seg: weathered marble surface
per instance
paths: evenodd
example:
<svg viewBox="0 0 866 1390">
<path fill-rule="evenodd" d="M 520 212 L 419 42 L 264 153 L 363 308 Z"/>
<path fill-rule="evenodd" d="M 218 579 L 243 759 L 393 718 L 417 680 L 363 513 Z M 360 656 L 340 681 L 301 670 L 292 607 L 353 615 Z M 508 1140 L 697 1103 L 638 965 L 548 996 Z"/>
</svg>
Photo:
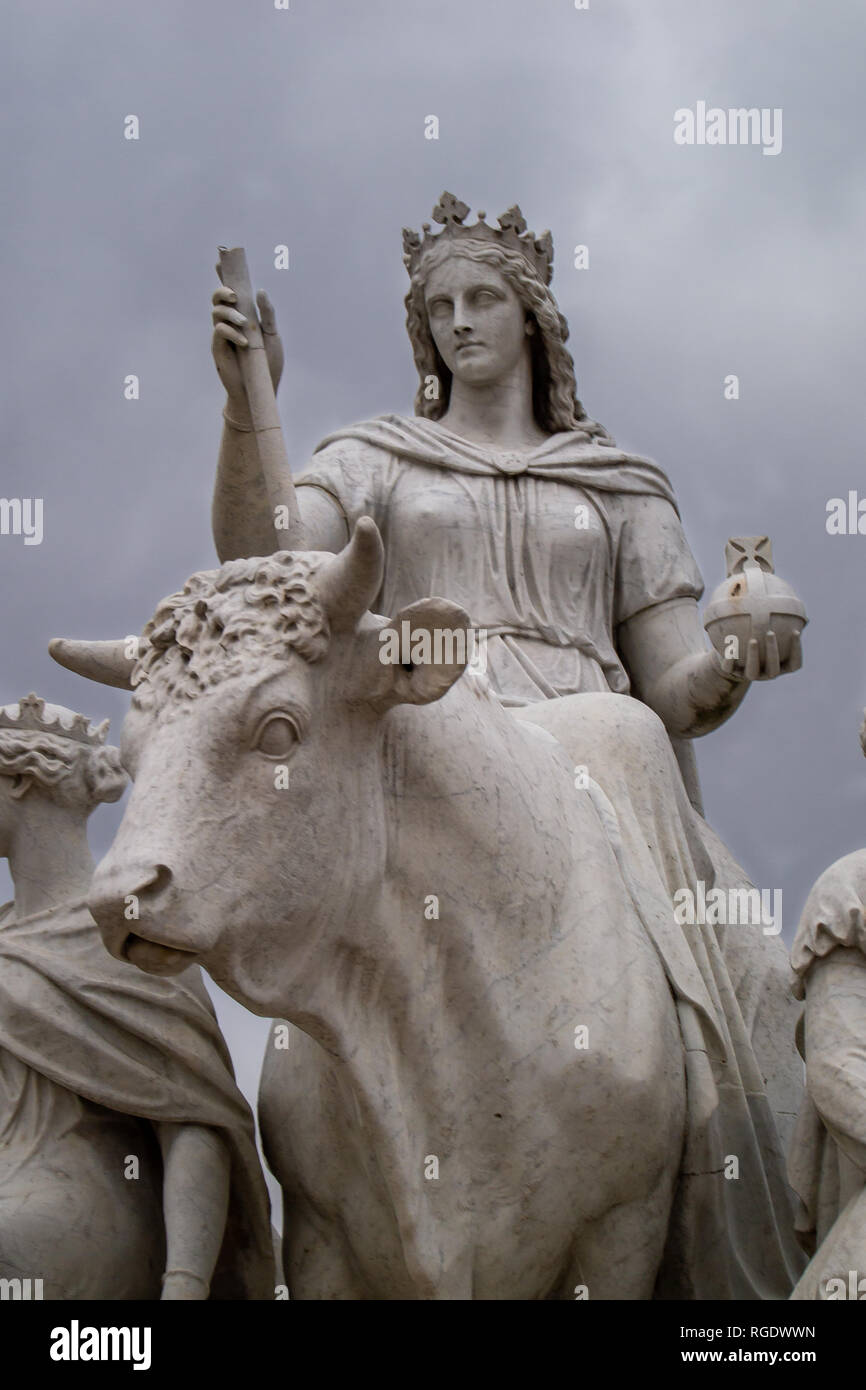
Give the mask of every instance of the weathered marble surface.
<svg viewBox="0 0 866 1390">
<path fill-rule="evenodd" d="M 33 697 L 0 710 L 0 854 L 8 858 L 17 897 L 0 912 L 0 1278 L 41 1280 L 45 1299 L 201 1299 L 209 1297 L 273 1297 L 267 1197 L 255 1149 L 251 1116 L 233 1081 L 230 1062 L 197 968 L 176 981 L 149 980 L 108 956 L 85 903 L 94 864 L 86 841 L 85 822 L 99 801 L 118 799 L 127 783 L 116 751 L 81 716 Z"/>
<path fill-rule="evenodd" d="M 410 278 L 406 323 L 419 379 L 414 418 L 389 415 L 331 432 L 295 483 L 301 530 L 287 531 L 271 506 L 275 486 L 254 442 L 241 370 L 250 323 L 225 285 L 215 293 L 213 355 L 227 396 L 213 511 L 215 545 L 222 560 L 290 546 L 339 552 L 361 515 L 370 515 L 382 531 L 386 555 L 382 586 L 371 607 L 389 615 L 426 595 L 439 593 L 462 605 L 486 636 L 485 665 L 495 693 L 510 708 L 590 690 L 630 693 L 650 706 L 668 730 L 692 805 L 702 811 L 693 741 L 715 730 L 738 709 L 751 684 L 799 670 L 805 611 L 785 581 L 772 573 L 772 552 L 766 536 L 727 542 L 729 578 L 714 597 L 728 599 L 747 562 L 764 570 L 758 592 L 732 596 L 738 609 L 730 623 L 718 621 L 718 602 L 708 610 L 716 650 L 707 648 L 698 607 L 703 584 L 680 521 L 671 481 L 652 460 L 624 451 L 578 401 L 567 327 L 550 290 L 553 250 L 549 232 L 536 239 L 517 208 L 508 209 L 497 229 L 485 220 L 470 225 L 467 206 L 445 192 L 433 212 L 441 234 L 404 232 L 404 259 Z M 733 1028 L 746 1025 L 784 1147 L 788 1144 L 802 1095 L 802 1070 L 792 1038 L 798 1011 L 790 995 L 791 971 L 781 941 L 758 932 L 715 928 L 735 997 Z M 751 887 L 748 877 L 705 822 L 699 830 L 707 854 L 705 881 L 731 892 Z M 274 308 L 261 297 L 261 341 L 275 387 L 283 367 Z M 583 751 L 590 771 L 601 779 L 590 748 Z M 728 637 L 740 639 L 736 654 L 727 655 Z"/>
<path fill-rule="evenodd" d="M 536 239 L 515 206 L 493 225 L 467 222 L 468 206 L 444 192 L 433 214 L 442 234 L 402 234 L 410 280 L 406 323 L 419 377 L 414 417 L 386 416 L 331 432 L 295 483 L 301 530 L 286 530 L 270 501 L 286 478 L 271 476 L 254 441 L 242 372 L 247 322 L 227 285 L 215 292 L 213 353 L 228 398 L 214 496 L 214 537 L 220 559 L 269 553 L 282 545 L 339 552 L 360 516 L 373 516 L 385 541 L 385 570 L 373 610 L 390 614 L 429 594 L 442 594 L 460 604 L 484 633 L 488 676 L 499 700 L 513 708 L 580 692 L 609 691 L 637 696 L 664 721 L 694 809 L 703 810 L 693 744 L 737 711 L 753 681 L 768 681 L 802 666 L 799 636 L 806 613 L 785 581 L 770 573 L 771 602 L 746 594 L 733 624 L 712 626 L 720 650 L 708 649 L 698 608 L 703 583 L 683 530 L 669 479 L 651 460 L 623 451 L 578 400 L 564 319 L 550 290 L 553 248 L 548 232 Z M 802 1093 L 802 1067 L 796 1054 L 790 967 L 782 943 L 757 931 L 715 929 L 735 998 L 733 1027 L 749 1031 L 783 1145 L 788 1145 Z M 752 887 L 744 871 L 705 822 L 699 829 L 707 857 L 705 880 L 727 891 Z M 260 295 L 261 341 L 275 387 L 282 369 L 282 349 L 271 303 Z M 727 543 L 730 576 L 752 559 L 771 571 L 770 541 L 762 537 Z M 741 637 L 737 654 L 724 656 L 729 635 Z M 584 749 L 589 770 L 598 774 L 591 749 Z"/>
</svg>

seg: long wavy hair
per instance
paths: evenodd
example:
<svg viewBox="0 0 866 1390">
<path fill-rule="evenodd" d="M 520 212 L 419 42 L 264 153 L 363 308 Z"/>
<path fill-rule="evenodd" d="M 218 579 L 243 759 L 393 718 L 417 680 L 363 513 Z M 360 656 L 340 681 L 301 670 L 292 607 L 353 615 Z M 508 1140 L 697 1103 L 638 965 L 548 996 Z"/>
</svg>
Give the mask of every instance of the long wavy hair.
<svg viewBox="0 0 866 1390">
<path fill-rule="evenodd" d="M 436 246 L 424 256 L 411 279 L 405 301 L 407 330 L 420 380 L 414 403 L 415 414 L 433 420 L 441 419 L 450 401 L 452 374 L 440 355 L 431 334 L 424 293 L 429 272 L 450 256 L 459 256 L 499 271 L 514 291 L 537 330 L 530 336 L 533 411 L 537 424 L 548 433 L 581 429 L 606 441 L 611 439 L 604 427 L 589 419 L 578 397 L 573 360 L 565 345 L 570 330 L 550 291 L 533 272 L 522 253 L 474 239 L 456 241 L 441 235 Z M 438 381 L 438 397 L 429 399 L 428 382 L 432 376 Z"/>
</svg>

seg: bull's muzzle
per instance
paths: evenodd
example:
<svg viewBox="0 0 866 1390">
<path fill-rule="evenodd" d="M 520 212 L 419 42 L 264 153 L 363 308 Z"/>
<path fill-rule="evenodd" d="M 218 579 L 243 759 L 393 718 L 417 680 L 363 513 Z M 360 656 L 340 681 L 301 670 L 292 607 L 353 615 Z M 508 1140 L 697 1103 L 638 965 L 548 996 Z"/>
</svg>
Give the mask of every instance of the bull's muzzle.
<svg viewBox="0 0 866 1390">
<path fill-rule="evenodd" d="M 165 864 L 116 867 L 107 864 L 98 866 L 92 882 L 87 905 L 98 926 L 107 949 L 116 958 L 130 962 L 147 973 L 168 976 L 182 972 L 196 959 L 195 952 L 169 944 L 172 927 L 173 874 Z"/>
</svg>

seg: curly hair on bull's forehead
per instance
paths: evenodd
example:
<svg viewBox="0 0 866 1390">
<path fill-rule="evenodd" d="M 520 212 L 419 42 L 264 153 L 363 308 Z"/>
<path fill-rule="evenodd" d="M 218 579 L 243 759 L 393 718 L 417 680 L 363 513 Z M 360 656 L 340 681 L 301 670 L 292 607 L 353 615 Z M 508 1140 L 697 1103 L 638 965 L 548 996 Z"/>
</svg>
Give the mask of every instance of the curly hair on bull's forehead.
<svg viewBox="0 0 866 1390">
<path fill-rule="evenodd" d="M 326 654 L 330 627 L 312 581 L 324 558 L 282 551 L 267 557 L 232 560 L 216 571 L 198 572 L 188 580 L 183 590 L 162 600 L 142 634 L 143 653 L 132 673 L 134 707 L 149 710 L 155 701 L 189 701 L 229 677 L 243 673 L 252 653 L 258 661 L 271 655 L 283 659 L 291 650 L 313 663 Z"/>
</svg>

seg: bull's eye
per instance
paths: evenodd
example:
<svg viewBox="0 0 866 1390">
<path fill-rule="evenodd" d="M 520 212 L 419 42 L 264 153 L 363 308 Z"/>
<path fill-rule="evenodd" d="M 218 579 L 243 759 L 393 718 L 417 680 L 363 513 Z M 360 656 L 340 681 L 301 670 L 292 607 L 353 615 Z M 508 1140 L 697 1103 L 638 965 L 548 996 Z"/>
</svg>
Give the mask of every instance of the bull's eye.
<svg viewBox="0 0 866 1390">
<path fill-rule="evenodd" d="M 285 714 L 278 713 L 267 718 L 260 728 L 255 743 L 255 748 L 266 756 L 278 758 L 288 756 L 294 749 L 299 737 L 295 723 Z"/>
</svg>

